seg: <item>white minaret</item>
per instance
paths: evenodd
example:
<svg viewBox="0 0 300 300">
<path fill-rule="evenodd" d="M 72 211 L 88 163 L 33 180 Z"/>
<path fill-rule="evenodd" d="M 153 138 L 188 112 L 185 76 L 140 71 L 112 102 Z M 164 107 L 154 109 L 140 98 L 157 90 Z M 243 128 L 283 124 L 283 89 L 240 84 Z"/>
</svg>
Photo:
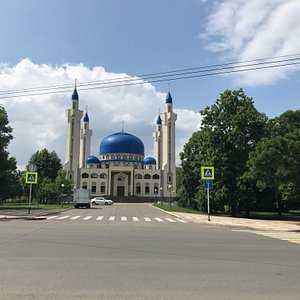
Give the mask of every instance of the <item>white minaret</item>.
<svg viewBox="0 0 300 300">
<path fill-rule="evenodd" d="M 92 130 L 89 129 L 89 117 L 87 112 L 86 111 L 83 121 L 83 128 L 81 129 L 80 136 L 80 162 L 79 166 L 80 168 L 85 167 L 85 164 L 87 159 L 90 155 L 91 139 L 92 134 Z"/>
<path fill-rule="evenodd" d="M 162 165 L 162 123 L 160 115 L 159 114 L 156 123 L 156 129 L 153 133 L 154 145 L 154 157 L 156 161 L 156 167 L 157 169 L 161 169 Z"/>
<path fill-rule="evenodd" d="M 163 123 L 162 134 L 162 158 L 163 180 L 163 194 L 166 198 L 166 196 L 170 196 L 174 197 L 176 190 L 176 174 L 175 151 L 175 123 L 177 119 L 177 114 L 173 112 L 173 107 L 172 98 L 169 90 L 166 99 L 166 112 L 161 114 L 161 118 Z"/>
<path fill-rule="evenodd" d="M 76 87 L 76 80 L 75 82 L 75 88 L 72 95 L 72 107 L 66 110 L 67 122 L 66 147 L 66 160 L 64 169 L 67 171 L 67 178 L 74 181 L 74 186 L 79 187 L 79 180 L 78 175 L 79 161 L 80 139 L 80 127 L 81 119 L 83 115 L 83 111 L 79 110 L 79 99 Z"/>
</svg>

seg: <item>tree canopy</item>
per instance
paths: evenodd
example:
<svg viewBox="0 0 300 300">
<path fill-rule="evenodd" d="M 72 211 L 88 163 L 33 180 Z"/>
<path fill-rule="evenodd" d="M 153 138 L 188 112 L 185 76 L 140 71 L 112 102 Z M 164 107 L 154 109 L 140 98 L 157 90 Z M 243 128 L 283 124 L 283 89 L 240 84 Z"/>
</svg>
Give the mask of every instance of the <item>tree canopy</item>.
<svg viewBox="0 0 300 300">
<path fill-rule="evenodd" d="M 234 91 L 228 90 L 221 94 L 219 99 L 211 107 L 207 107 L 200 112 L 202 116 L 202 124 L 200 130 L 194 133 L 181 154 L 182 166 L 184 175 L 182 180 L 183 184 L 182 189 L 179 194 L 184 205 L 188 203 L 189 206 L 196 206 L 202 209 L 206 209 L 206 198 L 201 179 L 201 166 L 214 166 L 216 179 L 214 182 L 216 188 L 213 192 L 213 196 L 212 209 L 224 211 L 225 207 L 229 208 L 232 214 L 235 214 L 240 205 L 243 191 L 238 188 L 238 182 L 240 177 L 244 174 L 249 154 L 255 147 L 259 140 L 266 135 L 267 127 L 267 117 L 262 113 L 258 112 L 254 106 L 252 98 L 247 97 L 244 93 L 242 89 Z"/>
<path fill-rule="evenodd" d="M 14 157 L 9 157 L 9 153 L 7 150 L 9 144 L 13 138 L 12 133 L 12 128 L 8 125 L 9 123 L 7 114 L 4 108 L 0 105 L 0 203 L 3 203 L 4 200 L 11 197 L 15 197 L 20 191 L 20 183 L 18 180 L 17 167 L 17 163 Z"/>
</svg>

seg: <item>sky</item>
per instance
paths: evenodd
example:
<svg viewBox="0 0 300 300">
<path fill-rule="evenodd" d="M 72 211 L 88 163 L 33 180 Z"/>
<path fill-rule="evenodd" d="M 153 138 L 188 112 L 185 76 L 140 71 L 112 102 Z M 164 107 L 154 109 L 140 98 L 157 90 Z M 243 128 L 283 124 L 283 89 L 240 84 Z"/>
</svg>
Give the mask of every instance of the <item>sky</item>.
<svg viewBox="0 0 300 300">
<path fill-rule="evenodd" d="M 153 141 L 152 136 L 158 111 L 164 111 L 168 82 L 163 82 L 105 89 L 81 90 L 80 83 L 124 77 L 131 78 L 139 75 L 272 57 L 300 54 L 300 0 L 122 0 L 44 0 L 0 0 L 0 30 L 1 42 L 0 61 L 0 103 L 7 111 L 10 125 L 13 129 L 14 138 L 9 147 L 10 155 L 16 157 L 19 169 L 24 169 L 31 155 L 42 148 L 57 152 L 63 163 L 65 159 L 66 118 L 65 111 L 71 104 L 72 86 L 63 93 L 7 98 L 1 96 L 2 91 L 67 84 L 72 85 L 76 78 L 78 83 L 79 105 L 82 110 L 89 109 L 90 127 L 93 131 L 91 154 L 98 155 L 100 142 L 105 136 L 121 130 L 123 119 L 126 131 L 144 140 L 146 156 L 153 156 Z M 179 153 L 201 122 L 199 111 L 213 104 L 225 89 L 243 89 L 248 96 L 253 98 L 256 108 L 271 118 L 278 116 L 287 110 L 299 110 L 300 88 L 300 64 L 286 67 L 223 75 L 202 77 L 172 81 L 170 85 L 174 109 L 178 116 L 176 127 L 176 138 L 177 164 L 180 164 Z"/>
</svg>

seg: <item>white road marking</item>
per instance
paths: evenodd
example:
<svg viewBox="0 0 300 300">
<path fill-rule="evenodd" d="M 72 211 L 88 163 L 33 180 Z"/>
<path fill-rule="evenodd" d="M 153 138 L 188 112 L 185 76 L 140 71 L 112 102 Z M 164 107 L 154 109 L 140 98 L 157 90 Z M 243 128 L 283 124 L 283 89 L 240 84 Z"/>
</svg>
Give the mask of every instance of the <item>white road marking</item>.
<svg viewBox="0 0 300 300">
<path fill-rule="evenodd" d="M 110 216 L 109 219 L 109 221 L 114 221 L 115 220 L 115 216 Z"/>
<path fill-rule="evenodd" d="M 57 216 L 49 216 L 51 217 L 47 217 L 47 220 L 53 219 L 59 217 Z"/>
<path fill-rule="evenodd" d="M 84 220 L 88 220 L 92 218 L 92 216 L 88 216 L 83 219 Z"/>
<path fill-rule="evenodd" d="M 176 222 L 177 221 L 184 223 L 188 223 L 186 221 L 178 218 L 176 218 Z"/>
<path fill-rule="evenodd" d="M 175 222 L 177 221 L 173 221 L 175 220 L 168 218 L 164 218 L 170 222 L 174 223 Z"/>
<path fill-rule="evenodd" d="M 96 220 L 101 220 L 105 217 L 103 216 L 99 216 L 99 218 L 98 216 Z"/>
<path fill-rule="evenodd" d="M 121 221 L 127 221 L 127 217 L 123 216 L 121 219 Z"/>
<path fill-rule="evenodd" d="M 79 215 L 75 216 L 69 219 L 71 220 L 75 220 L 81 217 L 82 216 L 77 216 Z"/>
<path fill-rule="evenodd" d="M 162 222 L 164 221 L 160 218 L 155 218 L 158 222 Z"/>
<path fill-rule="evenodd" d="M 59 218 L 58 219 L 58 220 L 62 220 L 70 217 L 68 216 L 64 216 Z"/>
<path fill-rule="evenodd" d="M 151 222 L 151 219 L 147 217 L 144 217 L 144 220 L 147 222 Z"/>
<path fill-rule="evenodd" d="M 137 222 L 138 220 L 139 222 L 139 218 L 137 217 L 133 217 L 133 221 Z"/>
</svg>

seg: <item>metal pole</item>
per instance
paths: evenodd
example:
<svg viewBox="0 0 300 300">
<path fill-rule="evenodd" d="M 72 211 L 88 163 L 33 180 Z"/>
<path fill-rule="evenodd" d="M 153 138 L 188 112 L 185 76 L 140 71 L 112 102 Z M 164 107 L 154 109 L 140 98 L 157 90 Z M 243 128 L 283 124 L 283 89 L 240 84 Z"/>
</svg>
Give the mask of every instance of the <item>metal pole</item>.
<svg viewBox="0 0 300 300">
<path fill-rule="evenodd" d="M 210 216 L 210 204 L 209 189 L 209 185 L 207 188 L 207 199 L 208 213 L 208 221 L 211 221 Z"/>
<path fill-rule="evenodd" d="M 29 199 L 29 205 L 28 210 L 28 214 L 30 214 L 31 199 L 32 195 L 32 184 L 30 184 Z"/>
</svg>

